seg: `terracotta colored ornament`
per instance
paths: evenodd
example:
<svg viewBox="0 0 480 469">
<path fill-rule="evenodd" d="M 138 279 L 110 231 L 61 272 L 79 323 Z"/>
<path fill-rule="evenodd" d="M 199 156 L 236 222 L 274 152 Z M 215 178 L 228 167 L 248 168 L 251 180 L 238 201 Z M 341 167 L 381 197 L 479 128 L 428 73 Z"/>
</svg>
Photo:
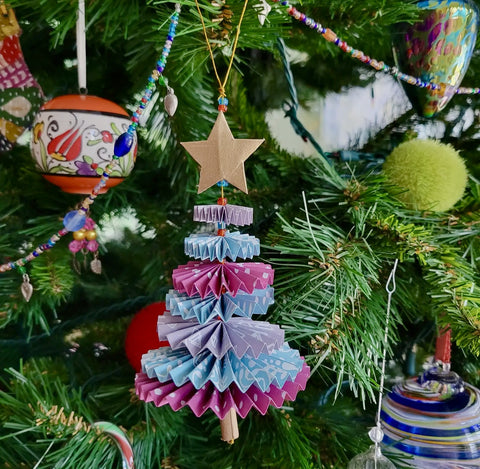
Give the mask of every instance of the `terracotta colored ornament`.
<svg viewBox="0 0 480 469">
<path fill-rule="evenodd" d="M 126 111 L 115 103 L 102 98 L 86 95 L 65 95 L 53 99 L 42 106 L 34 121 L 31 148 L 38 169 L 48 181 L 60 187 L 63 191 L 71 193 L 89 194 L 100 179 L 104 169 L 112 159 L 115 140 L 128 129 L 130 120 Z M 100 193 L 121 183 L 133 168 L 137 150 L 137 142 L 135 142 L 130 152 L 120 159 L 116 168 L 111 174 L 106 186 Z"/>
<path fill-rule="evenodd" d="M 394 52 L 396 63 L 401 72 L 418 77 L 424 81 L 443 85 L 440 90 L 434 91 L 403 84 L 407 95 L 417 113 L 425 117 L 433 117 L 445 107 L 460 85 L 469 65 L 475 45 L 478 27 L 478 9 L 472 0 L 423 0 L 418 2 L 418 6 L 422 11 L 422 19 L 414 24 L 402 24 L 398 26 L 393 38 Z"/>
<path fill-rule="evenodd" d="M 159 316 L 164 314 L 166 307 L 165 302 L 156 302 L 141 309 L 133 318 L 127 330 L 125 341 L 125 352 L 130 363 L 137 372 L 141 372 L 141 361 L 142 355 L 150 350 L 156 349 L 162 347 L 169 346 L 168 341 L 160 341 L 158 337 L 157 328 L 157 320 Z"/>
</svg>

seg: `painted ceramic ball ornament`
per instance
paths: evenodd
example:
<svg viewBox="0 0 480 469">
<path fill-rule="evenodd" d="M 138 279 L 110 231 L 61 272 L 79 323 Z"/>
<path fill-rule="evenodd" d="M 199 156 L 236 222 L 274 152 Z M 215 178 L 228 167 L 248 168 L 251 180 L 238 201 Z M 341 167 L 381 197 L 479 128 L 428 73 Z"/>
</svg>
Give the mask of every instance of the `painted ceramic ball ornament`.
<svg viewBox="0 0 480 469">
<path fill-rule="evenodd" d="M 396 64 L 400 71 L 420 78 L 423 81 L 443 85 L 440 90 L 436 91 L 408 85 L 402 83 L 409 99 L 418 114 L 425 117 L 433 117 L 444 108 L 453 96 L 460 85 L 469 65 L 475 45 L 478 27 L 478 10 L 474 2 L 470 0 L 422 0 L 417 3 L 420 13 L 420 20 L 413 24 L 401 24 L 397 27 L 393 37 L 393 45 Z"/>
<path fill-rule="evenodd" d="M 118 105 L 106 99 L 87 95 L 65 95 L 53 99 L 42 106 L 33 123 L 33 135 L 31 143 L 32 154 L 37 167 L 47 181 L 59 186 L 64 192 L 88 194 L 99 181 L 105 168 L 111 161 L 116 139 L 126 131 L 130 123 L 128 113 Z M 136 140 L 129 153 L 118 160 L 118 164 L 111 174 L 106 186 L 100 193 L 122 182 L 133 168 L 136 156 L 137 147 Z"/>
<path fill-rule="evenodd" d="M 397 197 L 405 203 L 407 207 L 415 210 L 446 211 L 452 208 L 455 203 L 462 198 L 467 184 L 468 176 L 464 161 L 457 151 L 450 145 L 433 140 L 417 140 L 406 141 L 396 147 L 386 160 L 383 166 L 383 170 L 388 182 L 396 187 Z"/>
</svg>

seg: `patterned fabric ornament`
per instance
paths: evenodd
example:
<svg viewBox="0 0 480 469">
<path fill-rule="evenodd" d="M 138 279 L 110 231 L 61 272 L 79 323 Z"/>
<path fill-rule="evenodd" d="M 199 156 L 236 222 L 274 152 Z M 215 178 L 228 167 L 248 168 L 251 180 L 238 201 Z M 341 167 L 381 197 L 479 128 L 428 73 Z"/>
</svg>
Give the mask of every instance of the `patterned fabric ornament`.
<svg viewBox="0 0 480 469">
<path fill-rule="evenodd" d="M 234 383 L 221 393 L 210 381 L 200 389 L 196 389 L 192 383 L 188 382 L 182 386 L 178 387 L 172 382 L 161 383 L 155 378 L 151 379 L 143 373 L 137 375 L 135 384 L 139 398 L 147 402 L 152 402 L 157 406 L 170 405 L 173 410 L 178 410 L 186 406 L 190 407 L 197 417 L 201 416 L 206 411 L 210 409 L 222 420 L 226 418 L 231 410 L 237 413 L 240 417 L 245 418 L 250 411 L 254 408 L 264 416 L 271 404 L 278 408 L 282 406 L 285 400 L 292 401 L 296 399 L 297 393 L 305 388 L 310 372 L 309 368 L 305 363 L 302 369 L 297 375 L 294 381 L 287 381 L 281 389 L 272 384 L 266 392 L 262 392 L 257 386 L 253 385 L 245 392 L 241 392 Z"/>
<path fill-rule="evenodd" d="M 473 1 L 467 0 L 423 0 L 418 2 L 418 6 L 421 10 L 421 20 L 414 24 L 403 24 L 398 26 L 393 38 L 393 43 L 396 63 L 399 69 L 406 73 L 417 77 L 424 82 L 431 82 L 443 85 L 439 91 L 409 86 L 402 82 L 406 93 L 417 113 L 425 117 L 432 117 L 444 109 L 459 87 L 466 72 L 475 46 L 479 19 L 478 9 Z"/>
<path fill-rule="evenodd" d="M 7 7 L 2 3 L 0 10 L 0 151 L 9 151 L 20 136 L 31 123 L 44 99 L 43 92 L 26 65 L 20 45 L 19 37 L 21 30 L 15 16 L 13 9 Z"/>
<path fill-rule="evenodd" d="M 227 204 L 208 205 L 194 206 L 194 221 L 213 223 L 224 223 L 228 225 L 232 224 L 238 226 L 243 226 L 253 224 L 253 209 L 250 207 L 245 207 L 233 205 L 225 203 Z"/>
<path fill-rule="evenodd" d="M 175 289 L 182 293 L 184 292 L 191 296 L 198 294 L 203 298 L 210 294 L 218 298 L 224 293 L 230 293 L 233 297 L 241 290 L 252 293 L 255 288 L 265 289 L 269 285 L 273 283 L 274 272 L 270 265 L 256 262 L 244 263 L 222 262 L 211 262 L 207 261 L 197 262 L 190 261 L 186 265 L 180 266 L 173 271 L 172 279 Z"/>
</svg>

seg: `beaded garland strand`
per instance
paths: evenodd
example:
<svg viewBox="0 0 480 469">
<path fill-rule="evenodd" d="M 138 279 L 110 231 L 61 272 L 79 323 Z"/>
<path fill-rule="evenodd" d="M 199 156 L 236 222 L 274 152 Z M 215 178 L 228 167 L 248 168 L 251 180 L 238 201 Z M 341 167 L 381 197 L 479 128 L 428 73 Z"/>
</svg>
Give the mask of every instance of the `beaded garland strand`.
<svg viewBox="0 0 480 469">
<path fill-rule="evenodd" d="M 47 242 L 38 246 L 26 256 L 11 262 L 0 265 L 0 273 L 6 272 L 11 270 L 18 269 L 21 274 L 25 275 L 26 273 L 24 266 L 48 250 L 54 247 L 57 242 L 69 232 L 73 232 L 80 229 L 84 226 L 89 208 L 94 202 L 100 191 L 106 184 L 119 159 L 128 153 L 133 145 L 134 139 L 139 122 L 139 118 L 151 98 L 156 86 L 154 82 L 159 81 L 164 82 L 162 74 L 165 68 L 167 60 L 175 35 L 181 8 L 180 4 L 175 3 L 175 11 L 170 18 L 170 26 L 161 56 L 150 76 L 142 97 L 135 111 L 132 115 L 130 124 L 126 132 L 119 136 L 115 143 L 111 162 L 106 167 L 97 185 L 93 188 L 91 192 L 81 203 L 79 209 L 70 212 L 66 214 L 63 221 L 64 227 L 49 238 Z"/>
<path fill-rule="evenodd" d="M 397 67 L 389 65 L 365 55 L 363 51 L 355 49 L 339 38 L 335 32 L 328 28 L 323 27 L 321 24 L 298 10 L 286 0 L 270 0 L 274 3 L 278 3 L 285 7 L 288 15 L 301 22 L 321 35 L 323 38 L 339 47 L 344 52 L 379 71 L 389 74 L 411 85 L 431 90 L 439 94 L 443 94 L 452 87 L 444 83 L 439 84 L 431 82 L 426 82 L 416 77 L 400 72 Z M 459 87 L 455 90 L 455 94 L 480 94 L 480 88 Z"/>
</svg>

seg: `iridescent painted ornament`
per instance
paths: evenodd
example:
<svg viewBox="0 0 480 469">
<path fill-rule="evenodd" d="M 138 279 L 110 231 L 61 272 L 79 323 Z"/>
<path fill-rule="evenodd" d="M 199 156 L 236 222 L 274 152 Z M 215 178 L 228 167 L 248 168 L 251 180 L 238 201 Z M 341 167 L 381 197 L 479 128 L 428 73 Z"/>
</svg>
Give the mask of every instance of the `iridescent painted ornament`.
<svg viewBox="0 0 480 469">
<path fill-rule="evenodd" d="M 441 85 L 440 90 L 433 90 L 406 85 L 402 82 L 407 95 L 417 113 L 425 117 L 433 117 L 444 108 L 453 96 L 460 85 L 469 65 L 475 45 L 478 27 L 478 9 L 472 0 L 423 0 L 418 2 L 418 6 L 421 10 L 421 20 L 413 25 L 405 24 L 398 25 L 393 37 L 393 44 L 396 63 L 401 72 L 415 76 L 424 82 L 431 82 Z"/>
<path fill-rule="evenodd" d="M 128 176 L 133 168 L 136 156 L 137 147 L 135 133 L 128 132 L 130 120 L 126 111 L 115 103 L 102 98 L 86 95 L 67 95 L 55 98 L 43 105 L 34 122 L 31 149 L 38 169 L 48 181 L 60 187 L 64 192 L 89 194 L 101 178 L 112 159 L 113 154 L 120 157 L 116 167 L 109 175 L 107 183 L 98 193 L 104 193 L 108 188 L 118 185 Z"/>
</svg>

